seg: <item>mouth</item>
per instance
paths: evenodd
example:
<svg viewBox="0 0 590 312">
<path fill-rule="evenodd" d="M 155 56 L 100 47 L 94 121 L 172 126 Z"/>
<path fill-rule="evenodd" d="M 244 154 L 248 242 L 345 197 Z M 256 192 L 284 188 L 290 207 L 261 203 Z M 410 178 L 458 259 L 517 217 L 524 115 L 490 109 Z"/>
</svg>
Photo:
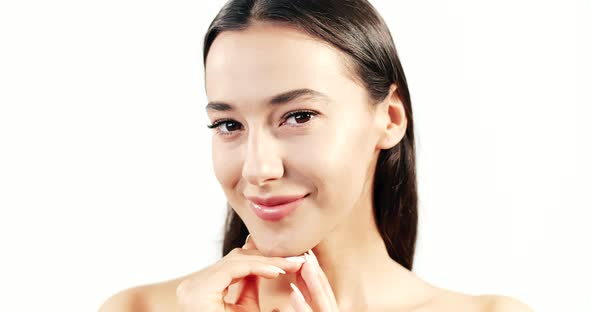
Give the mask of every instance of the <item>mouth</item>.
<svg viewBox="0 0 590 312">
<path fill-rule="evenodd" d="M 300 198 L 274 205 L 267 205 L 257 204 L 249 200 L 249 206 L 252 211 L 260 218 L 266 221 L 278 221 L 284 218 L 290 214 L 298 208 L 309 194 L 308 194 Z"/>
</svg>

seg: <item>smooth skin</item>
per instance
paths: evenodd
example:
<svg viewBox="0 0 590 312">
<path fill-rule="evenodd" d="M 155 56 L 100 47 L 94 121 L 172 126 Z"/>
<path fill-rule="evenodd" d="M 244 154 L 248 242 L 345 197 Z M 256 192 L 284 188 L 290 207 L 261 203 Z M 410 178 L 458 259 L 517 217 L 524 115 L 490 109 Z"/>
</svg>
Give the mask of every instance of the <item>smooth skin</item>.
<svg viewBox="0 0 590 312">
<path fill-rule="evenodd" d="M 208 101 L 231 104 L 232 110 L 207 109 L 211 124 L 221 123 L 213 132 L 212 146 L 214 171 L 230 205 L 246 224 L 251 235 L 251 246 L 237 249 L 207 268 L 173 280 L 131 288 L 115 294 L 102 305 L 101 312 L 124 311 L 256 311 L 272 312 L 275 308 L 281 311 L 439 311 L 532 311 L 527 306 L 510 297 L 489 295 L 469 295 L 439 288 L 429 284 L 391 259 L 374 221 L 372 201 L 372 184 L 379 150 L 393 148 L 405 135 L 407 121 L 402 103 L 393 84 L 388 97 L 374 107 L 370 106 L 367 92 L 347 70 L 341 52 L 292 28 L 276 24 L 254 23 L 245 30 L 222 32 L 212 44 L 206 64 L 205 81 Z M 260 219 L 251 210 L 246 196 L 264 197 L 308 194 L 299 208 L 285 218 L 273 222 Z M 278 94 L 304 87 L 323 93 L 323 97 L 300 97 L 279 105 L 269 105 L 269 99 Z M 303 255 L 304 264 L 287 261 L 283 258 Z M 268 264 L 281 268 L 286 274 L 268 271 Z M 223 296 L 230 297 L 238 305 L 226 304 Z M 303 293 L 303 301 L 296 289 Z"/>
</svg>

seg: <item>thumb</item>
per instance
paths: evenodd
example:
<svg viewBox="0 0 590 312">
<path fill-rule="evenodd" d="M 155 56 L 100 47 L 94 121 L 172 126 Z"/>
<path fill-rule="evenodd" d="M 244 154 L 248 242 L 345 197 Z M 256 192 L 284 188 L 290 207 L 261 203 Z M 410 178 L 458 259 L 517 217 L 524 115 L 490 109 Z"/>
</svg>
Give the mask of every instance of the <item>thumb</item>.
<svg viewBox="0 0 590 312">
<path fill-rule="evenodd" d="M 258 277 L 254 275 L 251 275 L 244 278 L 242 282 L 243 282 L 243 286 L 242 291 L 237 300 L 236 305 L 248 307 L 247 311 L 259 311 L 258 295 Z"/>
<path fill-rule="evenodd" d="M 256 249 L 256 245 L 254 243 L 252 238 L 250 234 L 247 235 L 246 241 L 242 248 L 245 249 L 249 250 Z"/>
</svg>

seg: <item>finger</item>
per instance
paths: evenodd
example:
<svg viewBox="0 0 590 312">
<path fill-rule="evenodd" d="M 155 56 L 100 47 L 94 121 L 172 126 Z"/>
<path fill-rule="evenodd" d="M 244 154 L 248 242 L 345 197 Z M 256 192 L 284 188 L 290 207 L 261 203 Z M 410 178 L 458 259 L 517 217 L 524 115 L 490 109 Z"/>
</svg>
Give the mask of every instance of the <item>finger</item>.
<svg viewBox="0 0 590 312">
<path fill-rule="evenodd" d="M 237 255 L 244 255 L 255 256 L 258 261 L 272 261 L 269 263 L 281 268 L 285 270 L 289 273 L 294 273 L 300 270 L 301 264 L 306 261 L 303 256 L 289 257 L 284 258 L 282 257 L 268 257 L 263 255 L 258 251 L 251 234 L 248 234 L 246 238 L 245 242 L 242 248 L 237 248 L 231 251 L 230 253 L 233 257 L 237 257 Z"/>
<path fill-rule="evenodd" d="M 300 270 L 302 265 L 306 260 L 305 258 L 300 256 L 296 257 L 289 257 L 285 258 L 281 257 L 267 257 L 256 253 L 252 250 L 241 251 L 237 248 L 236 251 L 228 257 L 224 262 L 241 262 L 256 261 L 276 266 L 284 270 L 288 273 L 294 273 Z"/>
<path fill-rule="evenodd" d="M 292 283 L 290 284 L 293 290 L 290 295 L 290 303 L 296 312 L 312 312 L 312 310 L 305 300 L 304 296 L 295 284 Z"/>
<path fill-rule="evenodd" d="M 242 290 L 237 299 L 236 304 L 240 305 L 249 306 L 253 306 L 258 307 L 258 284 L 259 278 L 256 276 L 248 276 L 244 278 L 242 283 L 243 285 Z"/>
<path fill-rule="evenodd" d="M 320 280 L 318 270 L 315 265 L 312 261 L 311 256 L 305 254 L 307 261 L 303 266 L 301 270 L 301 275 L 310 294 L 312 304 L 315 310 L 323 312 L 326 311 L 330 311 L 331 303 L 327 294 Z"/>
<path fill-rule="evenodd" d="M 303 257 L 294 257 L 284 258 L 276 257 L 270 258 L 256 255 L 253 250 L 248 250 L 247 253 L 242 252 L 242 255 L 236 254 L 226 260 L 226 262 L 235 261 L 245 262 L 257 261 L 263 264 L 268 264 L 273 265 L 284 270 L 285 272 L 292 273 L 299 271 L 302 262 L 306 262 Z M 224 301 L 228 303 L 236 303 L 244 288 L 244 278 L 237 277 L 239 278 L 233 278 L 228 287 L 224 292 Z M 269 278 L 264 276 L 262 277 Z"/>
<path fill-rule="evenodd" d="M 254 244 L 253 240 L 251 236 L 251 234 L 247 234 L 249 235 L 246 238 L 245 243 L 242 248 L 247 250 L 252 249 L 256 250 L 257 249 L 255 244 Z"/>
<path fill-rule="evenodd" d="M 211 288 L 222 294 L 228 286 L 236 282 L 249 275 L 255 275 L 266 278 L 275 278 L 281 274 L 285 274 L 284 270 L 273 265 L 256 261 L 226 261 L 221 269 L 221 266 L 213 269 L 214 271 L 210 282 Z"/>
<path fill-rule="evenodd" d="M 317 258 L 312 250 L 310 248 L 309 253 L 311 257 L 310 258 L 316 266 L 317 269 L 318 267 L 320 282 L 326 294 L 327 295 L 332 307 L 337 307 L 337 303 L 333 291 L 325 273 L 321 268 L 317 259 Z"/>
<path fill-rule="evenodd" d="M 302 277 L 301 274 L 296 274 L 296 281 L 294 284 L 296 285 L 303 295 L 306 302 L 312 302 L 311 299 L 311 294 L 310 294 L 305 282 Z"/>
<path fill-rule="evenodd" d="M 258 251 L 256 246 L 250 234 L 247 235 L 246 241 L 242 249 L 247 250 L 246 254 L 255 255 L 259 255 L 265 258 L 277 259 L 278 263 L 272 263 L 277 266 L 282 267 L 284 266 L 280 265 L 284 263 L 283 259 L 284 259 L 290 262 L 301 264 L 306 261 L 304 256 L 298 256 L 282 258 L 283 257 L 268 257 L 262 256 L 262 254 Z M 292 270 L 296 270 L 290 273 L 293 273 L 299 270 L 301 266 L 293 266 L 287 263 L 287 267 L 283 269 L 285 269 L 289 272 Z M 263 259 L 258 259 L 261 260 Z"/>
<path fill-rule="evenodd" d="M 226 303 L 235 304 L 243 290 L 244 286 L 244 279 L 241 279 L 234 283 L 230 283 L 228 287 L 224 292 L 224 298 L 223 298 Z"/>
</svg>

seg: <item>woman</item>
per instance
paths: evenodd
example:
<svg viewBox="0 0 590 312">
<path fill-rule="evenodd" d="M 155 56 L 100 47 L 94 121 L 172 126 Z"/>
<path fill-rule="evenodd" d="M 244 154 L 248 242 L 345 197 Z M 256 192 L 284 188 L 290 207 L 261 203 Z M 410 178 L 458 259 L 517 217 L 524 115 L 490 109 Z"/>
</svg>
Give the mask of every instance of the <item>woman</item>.
<svg viewBox="0 0 590 312">
<path fill-rule="evenodd" d="M 169 281 L 132 288 L 118 293 L 105 302 L 100 311 L 458 311 L 531 311 L 523 304 L 509 297 L 488 295 L 472 296 L 438 288 L 422 280 L 411 272 L 417 232 L 417 200 L 413 122 L 409 90 L 389 30 L 375 9 L 365 0 L 296 1 L 292 0 L 232 0 L 225 5 L 210 26 L 204 41 L 205 85 L 208 99 L 207 112 L 214 130 L 212 144 L 214 172 L 228 199 L 228 216 L 221 260 L 197 272 Z"/>
</svg>

